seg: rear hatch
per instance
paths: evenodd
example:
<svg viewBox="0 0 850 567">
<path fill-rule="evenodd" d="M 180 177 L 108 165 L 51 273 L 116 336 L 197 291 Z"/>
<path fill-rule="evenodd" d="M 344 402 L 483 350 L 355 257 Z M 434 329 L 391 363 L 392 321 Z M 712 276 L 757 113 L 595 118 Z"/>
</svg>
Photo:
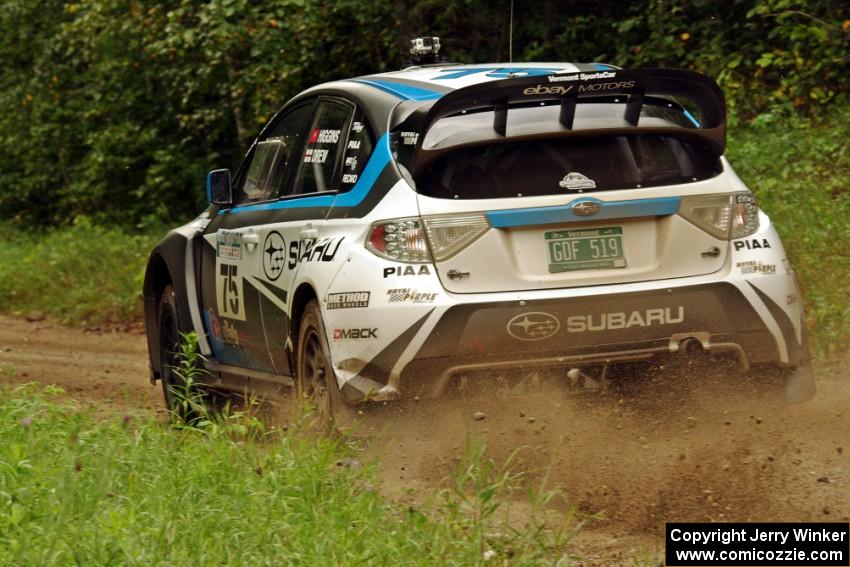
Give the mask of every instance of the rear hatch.
<svg viewBox="0 0 850 567">
<path fill-rule="evenodd" d="M 437 102 L 421 120 L 414 148 L 399 152 L 399 161 L 407 160 L 415 180 L 419 205 L 442 284 L 449 292 L 464 293 L 515 291 L 634 282 L 709 274 L 722 269 L 729 245 L 679 215 L 682 194 L 715 193 L 723 184 L 721 157 L 725 130 L 721 94 L 705 85 L 703 76 L 679 71 L 687 81 L 660 81 L 665 88 L 649 90 L 658 83 L 650 73 L 637 77 L 618 71 L 624 77 L 546 83 L 572 85 L 550 94 L 537 79 L 513 79 L 485 85 L 488 93 L 502 84 L 498 97 L 482 96 L 481 85 L 455 91 Z M 699 129 L 697 119 L 666 91 L 672 86 L 675 94 L 698 95 L 687 97 L 705 127 Z M 595 87 L 578 97 L 574 93 L 580 85 Z M 413 116 L 399 130 L 411 132 Z M 454 238 L 463 246 L 442 246 Z"/>
</svg>

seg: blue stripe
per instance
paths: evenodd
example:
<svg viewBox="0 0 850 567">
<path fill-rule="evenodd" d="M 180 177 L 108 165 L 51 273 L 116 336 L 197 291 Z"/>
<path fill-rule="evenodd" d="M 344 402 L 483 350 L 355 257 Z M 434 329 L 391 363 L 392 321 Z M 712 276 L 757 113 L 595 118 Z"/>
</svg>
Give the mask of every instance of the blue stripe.
<svg viewBox="0 0 850 567">
<path fill-rule="evenodd" d="M 369 79 L 351 79 L 354 81 L 360 82 L 377 88 L 405 100 L 430 100 L 437 99 L 443 96 L 443 93 L 406 84 L 383 80 Z"/>
<path fill-rule="evenodd" d="M 503 78 L 543 76 L 566 71 L 562 67 L 554 68 L 548 68 L 506 67 L 475 67 L 471 68 L 457 67 L 439 70 L 440 74 L 431 78 L 434 80 L 438 80 L 459 79 L 473 74 L 486 73 L 486 77 Z"/>
<path fill-rule="evenodd" d="M 389 163 L 391 158 L 388 134 L 384 134 L 378 141 L 375 148 L 366 166 L 353 187 L 347 192 L 334 195 L 322 195 L 311 197 L 299 197 L 279 200 L 273 202 L 241 206 L 228 210 L 219 211 L 219 214 L 233 214 L 271 210 L 316 207 L 353 207 L 359 205 L 367 196 L 381 173 Z"/>
<path fill-rule="evenodd" d="M 580 197 L 564 205 L 555 206 L 491 211 L 485 213 L 491 225 L 495 228 L 503 228 L 547 224 L 578 222 L 586 222 L 598 220 L 651 216 L 666 216 L 676 214 L 679 208 L 680 197 L 670 197 L 606 202 L 588 197 Z M 600 211 L 592 216 L 579 216 L 572 212 L 572 205 L 583 201 L 591 201 L 597 203 L 600 207 Z"/>
<path fill-rule="evenodd" d="M 696 126 L 694 127 L 700 128 L 700 124 L 695 118 L 687 109 L 683 109 L 683 112 L 686 117 Z"/>
</svg>

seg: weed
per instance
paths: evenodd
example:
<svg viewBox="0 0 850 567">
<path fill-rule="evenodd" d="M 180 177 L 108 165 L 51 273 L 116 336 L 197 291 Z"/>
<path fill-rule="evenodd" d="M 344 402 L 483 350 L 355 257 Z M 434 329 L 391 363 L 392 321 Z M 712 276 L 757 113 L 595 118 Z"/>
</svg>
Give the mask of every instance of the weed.
<svg viewBox="0 0 850 567">
<path fill-rule="evenodd" d="M 219 407 L 214 403 L 218 398 L 207 383 L 211 375 L 203 366 L 205 358 L 199 351 L 197 333 L 181 333 L 180 353 L 177 359 L 177 364 L 171 368 L 176 380 L 169 388 L 176 407 L 171 409 L 172 422 L 176 428 L 202 432 L 213 435 L 226 434 L 244 439 L 255 439 L 262 435 L 265 429 L 264 424 L 249 411 L 259 405 L 254 397 L 246 396 L 248 411 L 234 411 L 229 399 Z"/>
<path fill-rule="evenodd" d="M 531 507 L 521 515 L 525 518 L 521 524 L 511 514 L 512 505 L 525 481 L 525 473 L 513 471 L 512 463 L 517 453 L 528 448 L 518 449 L 501 465 L 486 456 L 486 447 L 483 442 L 467 437 L 463 455 L 455 471 L 447 480 L 448 486 L 440 492 L 442 523 L 450 539 L 465 541 L 474 546 L 482 562 L 497 558 L 502 561 L 520 556 L 525 561 L 542 561 L 564 553 L 570 541 L 581 527 L 581 523 L 577 522 L 573 508 L 564 516 L 552 512 L 550 505 L 560 494 L 557 490 L 545 489 L 545 477 L 539 486 L 528 485 L 524 502 Z"/>
<path fill-rule="evenodd" d="M 330 438 L 276 432 L 257 439 L 236 436 L 226 426 L 176 429 L 142 416 L 122 416 L 101 422 L 72 404 L 58 401 L 52 392 L 29 386 L 15 389 L 0 387 L 0 510 L 0 564 L 28 565 L 107 564 L 245 565 L 266 564 L 341 565 L 474 565 L 492 556 L 495 564 L 529 565 L 552 561 L 564 553 L 565 540 L 553 538 L 549 528 L 511 527 L 498 517 L 513 493 L 519 477 L 485 459 L 483 445 L 470 445 L 465 461 L 444 498 L 422 512 L 404 511 L 375 492 L 374 466 L 341 467 L 336 464 L 350 456 L 345 447 Z"/>
</svg>

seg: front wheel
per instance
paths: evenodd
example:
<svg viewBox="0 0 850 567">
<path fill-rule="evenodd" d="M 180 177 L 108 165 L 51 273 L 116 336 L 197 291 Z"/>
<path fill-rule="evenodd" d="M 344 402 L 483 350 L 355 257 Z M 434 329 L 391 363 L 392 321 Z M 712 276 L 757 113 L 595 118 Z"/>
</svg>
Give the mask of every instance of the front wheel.
<svg viewBox="0 0 850 567">
<path fill-rule="evenodd" d="M 308 397 L 312 402 L 318 421 L 322 427 L 332 432 L 347 428 L 353 423 L 354 412 L 343 400 L 331 362 L 326 332 L 318 304 L 315 300 L 311 300 L 306 307 L 300 323 L 297 345 L 297 363 L 296 384 L 298 393 L 303 397 Z"/>
<path fill-rule="evenodd" d="M 178 325 L 176 295 L 173 288 L 170 284 L 163 291 L 158 306 L 158 319 L 159 373 L 166 407 L 171 417 L 180 421 L 190 421 L 198 415 L 204 406 L 206 398 L 202 383 L 188 384 L 179 370 L 183 367 L 183 345 Z"/>
</svg>

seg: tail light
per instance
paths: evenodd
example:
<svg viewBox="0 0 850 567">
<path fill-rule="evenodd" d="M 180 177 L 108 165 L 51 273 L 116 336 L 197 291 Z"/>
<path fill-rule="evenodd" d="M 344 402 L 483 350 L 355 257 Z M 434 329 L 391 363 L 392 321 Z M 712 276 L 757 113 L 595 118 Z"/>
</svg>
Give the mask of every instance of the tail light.
<svg viewBox="0 0 850 567">
<path fill-rule="evenodd" d="M 460 215 L 404 218 L 381 221 L 373 224 L 365 247 L 380 257 L 405 262 L 419 262 L 444 261 L 467 246 L 489 229 L 489 224 L 484 214 L 473 214 Z"/>
<path fill-rule="evenodd" d="M 758 215 L 758 206 L 755 198 L 749 191 L 736 193 L 690 196 L 682 197 L 679 213 L 682 217 L 719 239 L 730 240 L 748 236 L 756 232 L 759 226 Z"/>
<path fill-rule="evenodd" d="M 469 214 L 460 216 L 448 216 L 424 217 L 427 235 L 434 260 L 438 262 L 449 258 L 470 244 L 490 228 L 489 223 L 483 214 Z"/>
<path fill-rule="evenodd" d="M 429 252 L 422 220 L 418 217 L 410 217 L 383 221 L 373 224 L 366 246 L 371 251 L 380 257 L 405 262 L 431 262 L 431 256 Z"/>
</svg>

